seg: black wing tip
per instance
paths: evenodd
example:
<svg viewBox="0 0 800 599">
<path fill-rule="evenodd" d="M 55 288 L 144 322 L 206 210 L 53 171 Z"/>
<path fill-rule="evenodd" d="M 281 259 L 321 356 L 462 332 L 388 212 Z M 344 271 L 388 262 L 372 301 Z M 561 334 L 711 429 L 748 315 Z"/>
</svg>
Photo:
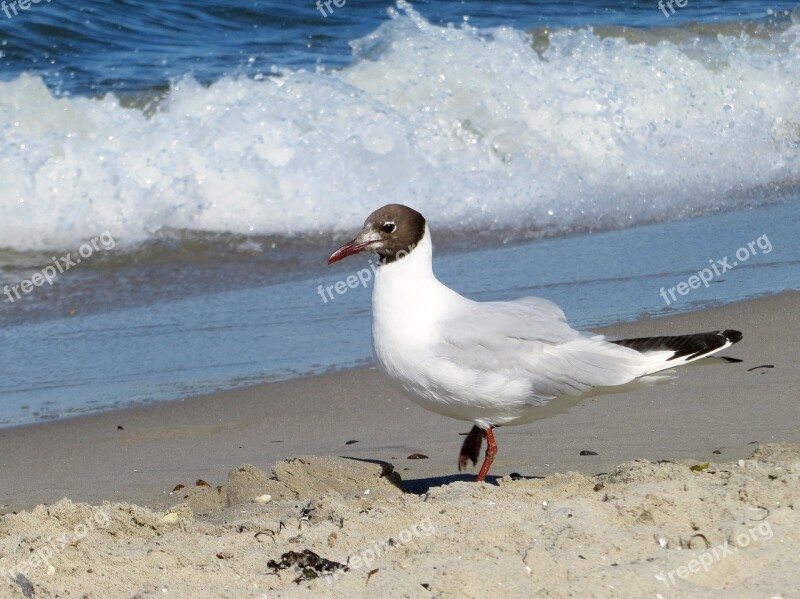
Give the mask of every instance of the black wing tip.
<svg viewBox="0 0 800 599">
<path fill-rule="evenodd" d="M 651 351 L 674 351 L 673 355 L 667 361 L 682 359 L 689 361 L 711 354 L 722 348 L 736 343 L 742 339 L 743 335 L 740 331 L 729 329 L 727 330 L 685 335 L 626 339 L 612 341 L 613 343 L 627 347 L 643 353 Z"/>
<path fill-rule="evenodd" d="M 740 331 L 736 330 L 729 329 L 721 332 L 721 334 L 729 340 L 733 344 L 737 343 L 743 339 L 743 335 Z"/>
</svg>

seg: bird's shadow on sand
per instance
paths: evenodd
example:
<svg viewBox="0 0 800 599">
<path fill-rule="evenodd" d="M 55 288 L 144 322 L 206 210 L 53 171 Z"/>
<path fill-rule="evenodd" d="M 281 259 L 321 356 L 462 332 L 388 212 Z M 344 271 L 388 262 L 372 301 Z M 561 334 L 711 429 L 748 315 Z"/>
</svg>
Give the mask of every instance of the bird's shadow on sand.
<svg viewBox="0 0 800 599">
<path fill-rule="evenodd" d="M 463 473 L 423 478 L 397 480 L 403 478 L 395 469 L 393 464 L 382 460 L 366 458 L 357 458 L 350 456 L 339 456 L 345 459 L 380 465 L 383 469 L 383 475 L 404 492 L 419 495 L 426 493 L 432 488 L 440 487 L 456 482 L 469 482 L 477 484 L 476 479 L 476 473 Z M 523 480 L 542 479 L 542 476 L 523 476 L 516 473 L 511 473 L 512 480 Z M 502 476 L 486 476 L 486 483 L 496 485 Z"/>
<path fill-rule="evenodd" d="M 402 482 L 402 488 L 404 492 L 415 494 L 423 494 L 427 492 L 432 488 L 440 487 L 446 485 L 456 482 L 469 482 L 476 483 L 476 475 L 468 473 L 456 474 L 404 480 Z M 487 476 L 486 481 L 487 483 L 496 485 L 500 477 L 492 476 Z"/>
<path fill-rule="evenodd" d="M 422 494 L 426 493 L 432 488 L 440 487 L 446 485 L 456 482 L 467 482 L 477 484 L 475 474 L 465 473 L 457 474 L 405 480 L 402 481 L 402 488 L 404 492 L 416 494 Z M 502 476 L 487 476 L 485 482 L 488 484 L 496 485 Z M 513 480 L 525 480 L 540 479 L 545 478 L 540 476 L 515 476 Z"/>
</svg>

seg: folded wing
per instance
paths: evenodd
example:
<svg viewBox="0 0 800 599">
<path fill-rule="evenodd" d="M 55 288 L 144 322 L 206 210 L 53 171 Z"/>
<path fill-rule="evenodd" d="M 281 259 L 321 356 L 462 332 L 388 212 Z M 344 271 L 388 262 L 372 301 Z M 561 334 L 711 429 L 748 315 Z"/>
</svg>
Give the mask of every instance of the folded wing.
<svg viewBox="0 0 800 599">
<path fill-rule="evenodd" d="M 647 360 L 636 350 L 607 341 L 604 336 L 576 331 L 566 323 L 563 311 L 550 301 L 539 298 L 530 297 L 511 302 L 470 302 L 463 305 L 459 313 L 441 323 L 438 333 L 440 341 L 436 348 L 437 356 L 460 366 L 473 375 L 475 385 L 491 381 L 499 375 L 506 380 L 515 380 L 526 396 L 526 403 L 543 403 L 562 395 L 577 395 L 595 387 L 621 385 L 647 373 Z"/>
</svg>

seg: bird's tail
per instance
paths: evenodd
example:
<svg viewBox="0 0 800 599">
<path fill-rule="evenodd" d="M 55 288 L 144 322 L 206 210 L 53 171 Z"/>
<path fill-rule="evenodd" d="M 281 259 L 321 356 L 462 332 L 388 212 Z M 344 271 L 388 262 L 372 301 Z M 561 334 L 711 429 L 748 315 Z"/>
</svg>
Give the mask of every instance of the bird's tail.
<svg viewBox="0 0 800 599">
<path fill-rule="evenodd" d="M 686 364 L 701 358 L 709 356 L 728 347 L 740 341 L 743 337 L 741 332 L 734 330 L 725 330 L 695 334 L 676 336 L 649 337 L 613 340 L 608 341 L 638 351 L 650 360 L 647 374 L 651 374 Z"/>
</svg>

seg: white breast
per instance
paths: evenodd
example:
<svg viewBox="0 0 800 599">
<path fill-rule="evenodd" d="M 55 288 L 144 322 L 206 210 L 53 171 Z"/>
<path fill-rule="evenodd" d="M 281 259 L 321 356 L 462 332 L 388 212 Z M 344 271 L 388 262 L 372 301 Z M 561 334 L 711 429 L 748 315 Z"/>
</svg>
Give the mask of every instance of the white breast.
<svg viewBox="0 0 800 599">
<path fill-rule="evenodd" d="M 484 419 L 488 402 L 494 400 L 492 408 L 503 408 L 497 403 L 497 394 L 476 388 L 474 384 L 474 373 L 436 353 L 434 349 L 440 346 L 440 323 L 472 303 L 438 281 L 432 272 L 432 245 L 427 229 L 422 240 L 410 254 L 392 263 L 380 267 L 376 276 L 372 302 L 373 318 L 373 345 L 375 357 L 381 369 L 411 400 L 427 409 L 455 419 L 472 421 Z"/>
<path fill-rule="evenodd" d="M 405 354 L 422 351 L 434 341 L 435 324 L 445 297 L 457 295 L 436 280 L 432 271 L 432 246 L 427 229 L 422 240 L 408 255 L 390 264 L 382 265 L 376 274 L 372 300 L 374 349 L 379 362 L 390 371 L 394 362 Z"/>
</svg>

